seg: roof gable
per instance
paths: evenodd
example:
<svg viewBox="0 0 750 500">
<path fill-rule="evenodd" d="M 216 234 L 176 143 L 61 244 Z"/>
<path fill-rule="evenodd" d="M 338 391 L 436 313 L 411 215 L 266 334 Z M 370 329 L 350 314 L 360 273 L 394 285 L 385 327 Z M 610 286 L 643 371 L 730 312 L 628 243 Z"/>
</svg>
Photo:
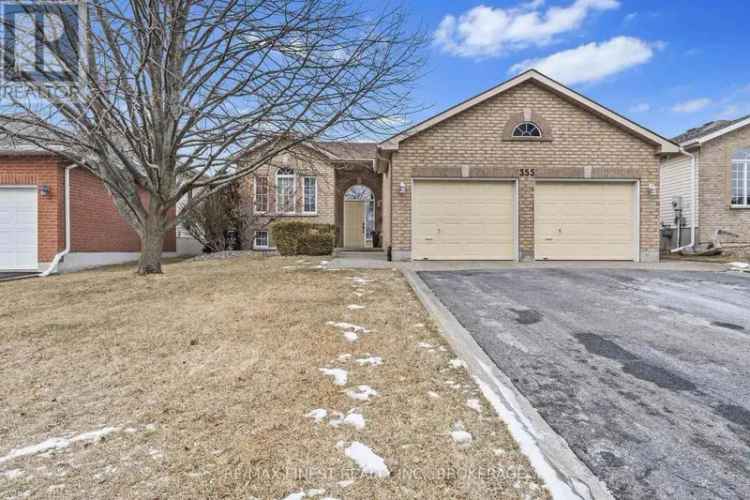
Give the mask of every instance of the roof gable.
<svg viewBox="0 0 750 500">
<path fill-rule="evenodd" d="M 454 106 L 432 117 L 397 134 L 379 144 L 379 149 L 394 151 L 398 149 L 401 142 L 450 118 L 488 100 L 525 82 L 532 81 L 573 102 L 638 137 L 660 147 L 660 153 L 674 153 L 679 151 L 679 147 L 669 140 L 643 127 L 555 81 L 533 69 L 527 71 L 476 96 Z"/>
</svg>

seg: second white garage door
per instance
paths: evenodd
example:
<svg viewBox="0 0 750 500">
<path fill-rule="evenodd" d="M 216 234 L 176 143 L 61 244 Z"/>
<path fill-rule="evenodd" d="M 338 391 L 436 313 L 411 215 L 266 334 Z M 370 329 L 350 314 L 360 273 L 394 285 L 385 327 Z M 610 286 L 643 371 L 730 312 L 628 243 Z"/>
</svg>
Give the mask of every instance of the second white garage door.
<svg viewBox="0 0 750 500">
<path fill-rule="evenodd" d="M 435 260 L 514 260 L 514 184 L 510 182 L 470 181 L 447 180 L 443 181 L 419 180 L 414 182 L 412 223 L 413 227 L 412 258 L 416 260 L 428 259 Z"/>
<path fill-rule="evenodd" d="M 636 235 L 635 192 L 634 183 L 577 182 L 537 182 L 535 189 L 535 256 L 537 260 L 635 260 Z"/>
</svg>

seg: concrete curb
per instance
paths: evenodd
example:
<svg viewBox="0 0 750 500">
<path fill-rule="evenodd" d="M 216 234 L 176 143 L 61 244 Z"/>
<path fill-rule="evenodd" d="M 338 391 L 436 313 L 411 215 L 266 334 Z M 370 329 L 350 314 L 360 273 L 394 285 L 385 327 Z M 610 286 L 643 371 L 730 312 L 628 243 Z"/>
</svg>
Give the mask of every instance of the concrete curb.
<svg viewBox="0 0 750 500">
<path fill-rule="evenodd" d="M 613 500 L 614 498 L 607 488 L 573 452 L 562 438 L 546 423 L 523 395 L 517 391 L 507 376 L 500 371 L 488 356 L 418 275 L 415 271 L 402 268 L 402 272 L 421 302 L 439 326 L 442 334 L 455 352 L 467 365 L 467 369 L 478 384 L 485 397 L 508 427 L 511 434 L 555 499 Z"/>
</svg>

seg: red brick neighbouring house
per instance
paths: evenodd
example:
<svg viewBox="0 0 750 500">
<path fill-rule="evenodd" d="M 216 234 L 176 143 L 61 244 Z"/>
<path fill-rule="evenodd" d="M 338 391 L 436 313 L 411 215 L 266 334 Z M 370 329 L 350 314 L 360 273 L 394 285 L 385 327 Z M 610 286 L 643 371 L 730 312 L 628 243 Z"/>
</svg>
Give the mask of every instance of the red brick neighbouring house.
<svg viewBox="0 0 750 500">
<path fill-rule="evenodd" d="M 57 155 L 36 152 L 0 152 L 0 271 L 46 271 L 52 266 L 56 256 L 66 250 L 66 169 L 70 164 Z M 83 168 L 70 168 L 69 173 L 69 221 L 70 241 L 69 252 L 61 258 L 56 270 L 67 271 L 100 265 L 136 260 L 140 251 L 140 240 L 136 233 L 118 213 L 102 182 Z M 164 251 L 168 254 L 176 251 L 175 231 L 171 230 L 165 242 Z"/>
</svg>

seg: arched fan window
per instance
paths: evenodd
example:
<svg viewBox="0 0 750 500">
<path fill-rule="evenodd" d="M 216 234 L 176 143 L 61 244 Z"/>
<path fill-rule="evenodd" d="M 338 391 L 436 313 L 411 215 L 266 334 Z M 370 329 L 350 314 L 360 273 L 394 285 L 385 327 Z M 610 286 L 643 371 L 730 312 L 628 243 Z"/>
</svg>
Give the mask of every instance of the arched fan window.
<svg viewBox="0 0 750 500">
<path fill-rule="evenodd" d="M 512 133 L 512 137 L 533 137 L 538 138 L 542 137 L 542 133 L 540 128 L 536 124 L 532 122 L 523 122 L 515 127 Z"/>
</svg>

